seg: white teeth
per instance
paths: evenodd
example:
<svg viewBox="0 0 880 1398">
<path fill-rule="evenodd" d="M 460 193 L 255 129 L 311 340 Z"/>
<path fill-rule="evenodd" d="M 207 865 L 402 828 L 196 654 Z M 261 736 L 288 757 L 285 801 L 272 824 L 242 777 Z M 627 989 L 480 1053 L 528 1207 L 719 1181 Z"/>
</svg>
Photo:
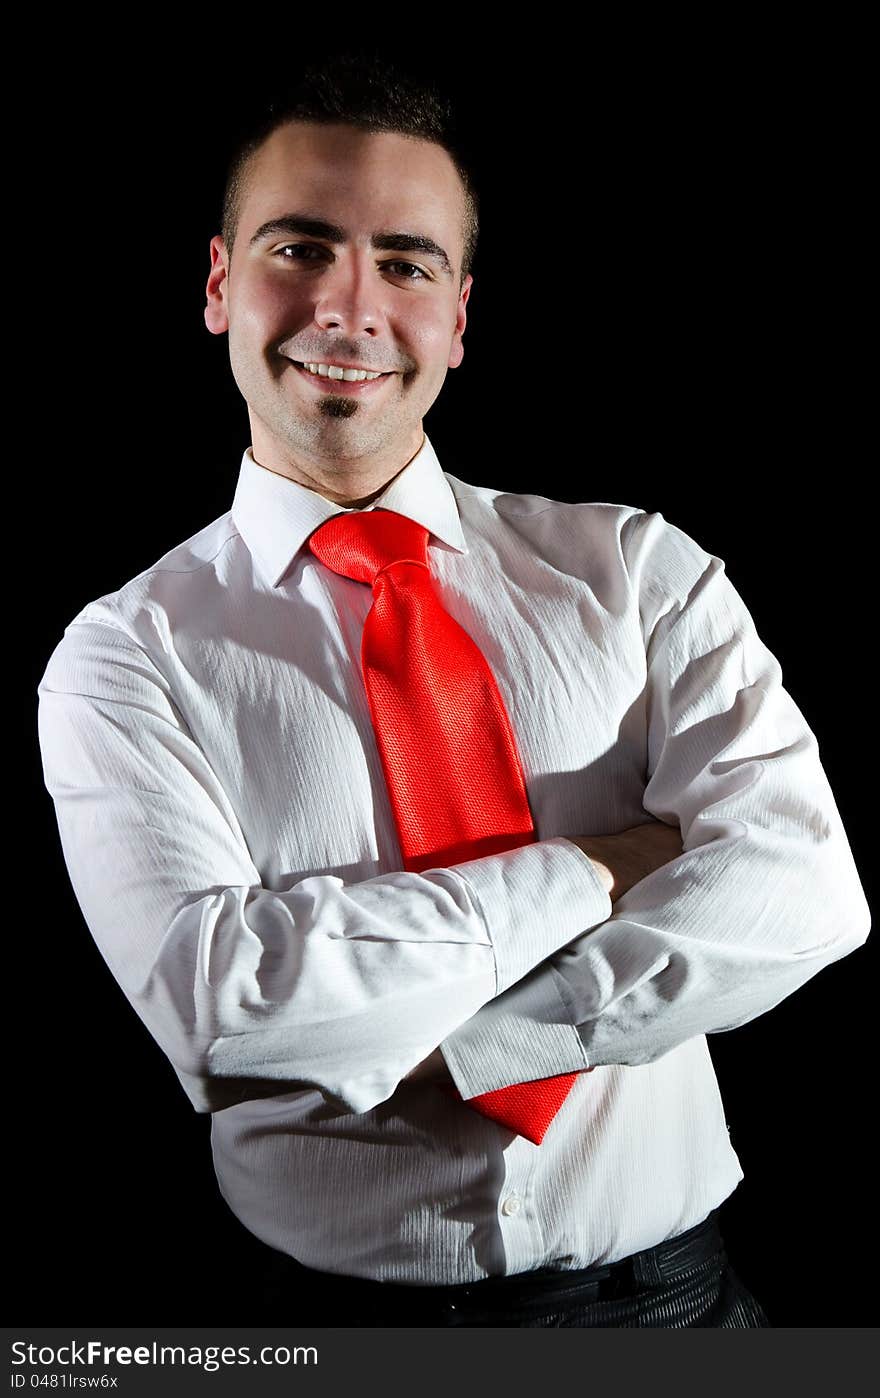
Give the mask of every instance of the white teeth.
<svg viewBox="0 0 880 1398">
<path fill-rule="evenodd" d="M 383 376 L 379 373 L 355 369 L 342 369 L 341 367 L 315 363 L 307 363 L 303 365 L 307 370 L 320 376 L 349 381 L 357 381 L 367 379 L 371 380 Z"/>
</svg>

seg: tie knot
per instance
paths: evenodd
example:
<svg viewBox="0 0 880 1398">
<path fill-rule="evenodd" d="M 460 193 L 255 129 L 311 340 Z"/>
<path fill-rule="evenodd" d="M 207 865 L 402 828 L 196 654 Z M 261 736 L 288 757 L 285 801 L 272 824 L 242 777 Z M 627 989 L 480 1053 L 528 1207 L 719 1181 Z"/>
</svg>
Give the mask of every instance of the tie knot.
<svg viewBox="0 0 880 1398">
<path fill-rule="evenodd" d="M 315 531 L 307 541 L 308 547 L 323 564 L 337 573 L 372 586 L 379 573 L 394 563 L 406 560 L 428 567 L 427 544 L 429 533 L 427 528 L 399 513 L 380 508 L 334 515 Z"/>
</svg>

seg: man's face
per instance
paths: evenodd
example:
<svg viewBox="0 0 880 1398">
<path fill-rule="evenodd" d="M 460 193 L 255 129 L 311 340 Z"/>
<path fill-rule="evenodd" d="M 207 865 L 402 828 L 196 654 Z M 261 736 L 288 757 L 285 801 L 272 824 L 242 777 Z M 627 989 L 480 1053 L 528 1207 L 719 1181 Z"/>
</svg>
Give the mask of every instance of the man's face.
<svg viewBox="0 0 880 1398">
<path fill-rule="evenodd" d="M 320 490 L 339 482 L 343 494 L 394 476 L 423 442 L 422 419 L 441 389 L 448 369 L 460 364 L 471 276 L 459 287 L 463 242 L 464 191 L 450 156 L 437 144 L 389 133 L 371 134 L 343 124 L 328 126 L 294 122 L 276 129 L 251 159 L 230 266 L 222 237 L 212 238 L 205 321 L 212 333 L 228 331 L 231 371 L 248 405 L 255 459 Z M 386 374 L 376 381 L 346 382 L 313 374 L 293 362 L 356 365 Z M 289 216 L 321 222 L 329 227 L 265 227 Z M 419 248 L 394 238 L 377 247 L 373 243 L 385 234 L 415 235 L 430 242 Z"/>
</svg>

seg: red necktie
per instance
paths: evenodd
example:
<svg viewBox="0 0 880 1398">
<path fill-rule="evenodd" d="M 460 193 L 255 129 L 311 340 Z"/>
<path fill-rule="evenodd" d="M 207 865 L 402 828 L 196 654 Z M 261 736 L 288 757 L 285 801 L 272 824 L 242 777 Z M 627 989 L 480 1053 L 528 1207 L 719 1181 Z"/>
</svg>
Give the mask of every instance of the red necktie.
<svg viewBox="0 0 880 1398">
<path fill-rule="evenodd" d="M 428 529 L 404 516 L 382 508 L 335 515 L 312 534 L 307 545 L 320 561 L 336 573 L 371 586 L 375 597 L 364 624 L 361 653 L 364 682 L 406 870 L 417 872 L 450 865 L 524 845 L 536 839 L 515 739 L 494 675 L 478 646 L 443 606 L 435 591 L 428 559 Z M 498 1089 L 466 1100 L 469 1106 L 538 1144 L 578 1076 L 573 1072 Z"/>
</svg>

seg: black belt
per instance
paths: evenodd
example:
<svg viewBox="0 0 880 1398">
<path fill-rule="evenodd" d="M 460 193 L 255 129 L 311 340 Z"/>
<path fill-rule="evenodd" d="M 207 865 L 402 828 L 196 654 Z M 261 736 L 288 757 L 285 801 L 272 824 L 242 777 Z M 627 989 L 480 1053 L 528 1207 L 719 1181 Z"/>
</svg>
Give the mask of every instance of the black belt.
<svg viewBox="0 0 880 1398">
<path fill-rule="evenodd" d="M 624 1298 L 655 1288 L 725 1253 L 715 1208 L 704 1221 L 680 1235 L 615 1262 L 573 1270 L 543 1268 L 512 1275 L 494 1276 L 463 1284 L 421 1286 L 357 1278 L 300 1268 L 310 1287 L 322 1285 L 338 1305 L 349 1305 L 367 1314 L 411 1316 L 497 1314 L 587 1303 L 600 1300 Z"/>
</svg>

